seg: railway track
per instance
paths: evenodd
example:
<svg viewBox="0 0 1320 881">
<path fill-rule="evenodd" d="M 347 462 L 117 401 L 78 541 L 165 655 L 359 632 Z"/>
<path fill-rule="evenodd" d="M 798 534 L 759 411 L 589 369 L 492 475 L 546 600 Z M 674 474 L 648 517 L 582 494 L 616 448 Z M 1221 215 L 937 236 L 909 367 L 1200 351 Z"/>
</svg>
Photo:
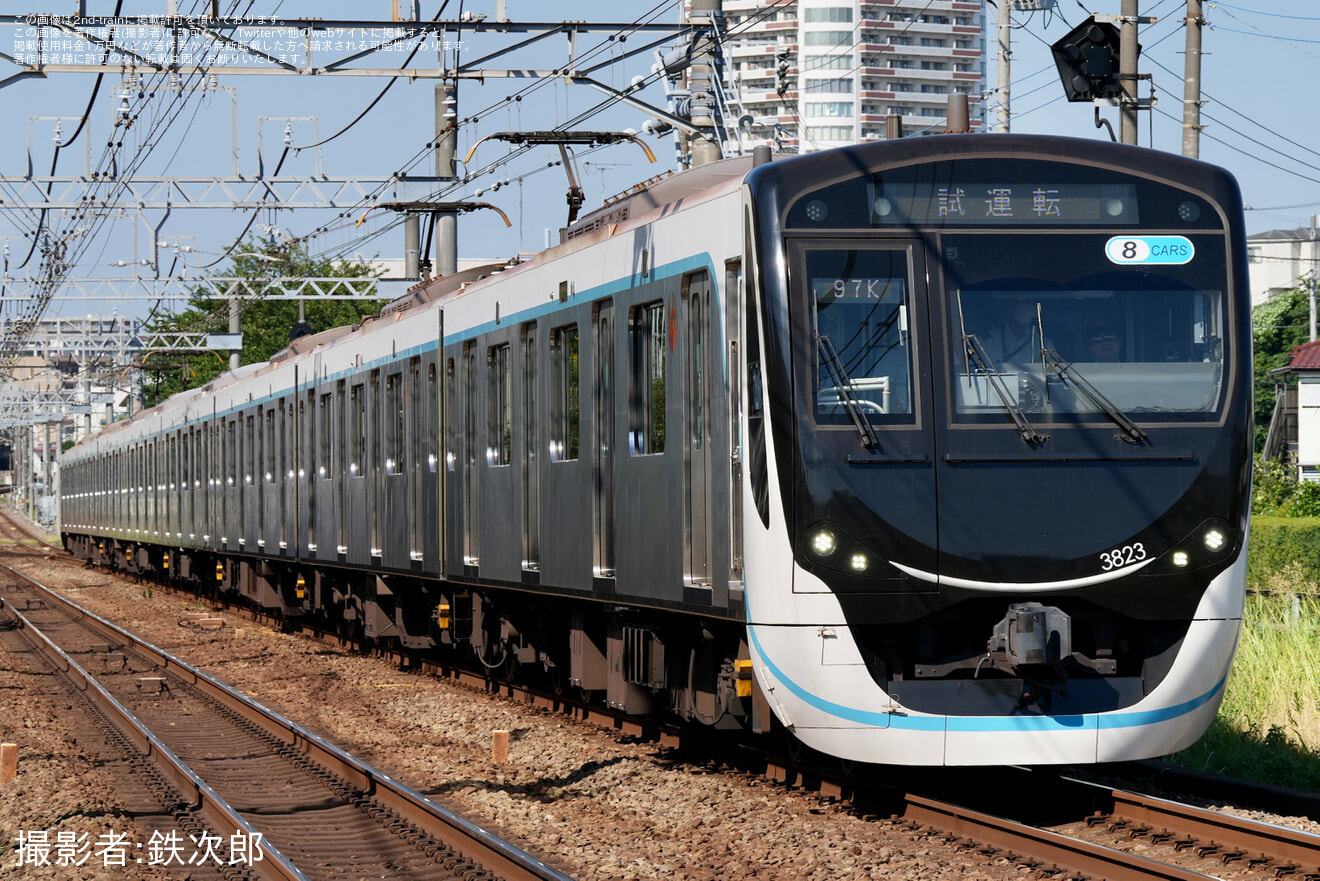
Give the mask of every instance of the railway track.
<svg viewBox="0 0 1320 881">
<path fill-rule="evenodd" d="M 82 700 L 89 702 L 139 771 L 149 777 L 170 815 L 183 824 L 170 840 L 193 860 L 228 873 L 236 866 L 256 877 L 292 881 L 371 877 L 407 879 L 550 879 L 567 881 L 568 876 L 476 825 L 438 805 L 174 658 L 47 590 L 6 566 L 8 583 L 0 586 L 7 641 L 20 637 L 39 650 Z"/>
<path fill-rule="evenodd" d="M 1020 821 L 946 801 L 904 792 L 898 814 L 904 822 L 935 828 L 945 833 L 969 838 L 981 845 L 1014 853 L 1028 865 L 1047 864 L 1101 879 L 1142 878 L 1191 879 L 1222 876 L 1228 870 L 1234 878 L 1320 878 L 1320 837 L 1174 802 L 1060 778 L 1052 778 L 1049 814 L 1079 814 L 1087 802 L 1095 807 L 1084 819 L 1061 823 L 1048 820 Z"/>
<path fill-rule="evenodd" d="M 1014 800 L 996 796 L 984 805 L 963 797 L 965 791 L 941 797 L 935 786 L 889 785 L 893 780 L 869 778 L 867 768 L 841 775 L 836 769 L 792 763 L 781 755 L 765 755 L 761 771 L 768 778 L 802 786 L 851 801 L 859 812 L 888 819 L 919 834 L 958 842 L 958 846 L 988 854 L 1003 854 L 1025 866 L 1060 873 L 1062 877 L 1131 878 L 1194 878 L 1230 876 L 1234 878 L 1320 878 L 1320 840 L 1314 836 L 1037 771 L 1018 781 L 1001 777 L 986 790 L 1037 793 L 1020 804 L 1050 804 L 1052 817 L 1030 817 L 1030 808 L 1013 809 Z M 563 712 L 564 701 L 486 678 L 484 687 L 514 696 L 516 700 Z M 641 734 L 640 726 L 626 720 L 610 719 L 593 709 L 573 713 L 633 734 Z M 746 759 L 729 763 L 748 768 Z"/>
</svg>

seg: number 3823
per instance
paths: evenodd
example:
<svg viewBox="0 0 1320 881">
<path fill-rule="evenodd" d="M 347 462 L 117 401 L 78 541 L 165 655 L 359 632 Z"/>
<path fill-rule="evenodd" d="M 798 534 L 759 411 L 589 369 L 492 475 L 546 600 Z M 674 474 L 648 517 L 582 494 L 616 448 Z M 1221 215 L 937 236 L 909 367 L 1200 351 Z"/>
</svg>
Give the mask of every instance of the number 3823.
<svg viewBox="0 0 1320 881">
<path fill-rule="evenodd" d="M 1147 558 L 1147 553 L 1142 543 L 1138 542 L 1100 553 L 1099 557 L 1102 571 L 1109 571 L 1142 561 Z"/>
</svg>

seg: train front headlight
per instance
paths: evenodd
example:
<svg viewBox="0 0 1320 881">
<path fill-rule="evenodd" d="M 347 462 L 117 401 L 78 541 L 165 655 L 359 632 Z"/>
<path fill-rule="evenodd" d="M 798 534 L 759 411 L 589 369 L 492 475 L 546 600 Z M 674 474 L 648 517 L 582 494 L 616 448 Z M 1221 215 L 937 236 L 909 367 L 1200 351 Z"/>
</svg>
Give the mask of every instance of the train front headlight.
<svg viewBox="0 0 1320 881">
<path fill-rule="evenodd" d="M 811 539 L 811 545 L 814 552 L 818 555 L 823 557 L 827 557 L 833 554 L 837 547 L 837 539 L 833 532 L 826 528 L 821 528 L 816 531 Z"/>
<path fill-rule="evenodd" d="M 1229 521 L 1215 516 L 1206 520 L 1175 543 L 1151 564 L 1142 570 L 1142 575 L 1153 575 L 1189 572 L 1217 564 L 1233 553 L 1240 541 Z"/>
<path fill-rule="evenodd" d="M 818 568 L 854 577 L 873 578 L 898 577 L 899 573 L 887 564 L 862 542 L 831 521 L 818 521 L 805 529 L 801 534 L 798 545 L 798 558 L 810 568 Z"/>
</svg>

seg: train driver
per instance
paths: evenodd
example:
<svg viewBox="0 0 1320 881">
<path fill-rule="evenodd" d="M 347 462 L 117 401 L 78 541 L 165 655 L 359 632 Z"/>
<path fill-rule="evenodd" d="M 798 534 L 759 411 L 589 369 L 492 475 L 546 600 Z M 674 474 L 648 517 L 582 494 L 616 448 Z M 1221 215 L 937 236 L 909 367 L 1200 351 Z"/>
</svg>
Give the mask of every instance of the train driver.
<svg viewBox="0 0 1320 881">
<path fill-rule="evenodd" d="M 1096 362 L 1117 362 L 1122 360 L 1122 354 L 1123 340 L 1110 324 L 1100 323 L 1092 326 L 1088 334 L 1087 343 L 1088 360 Z"/>
<path fill-rule="evenodd" d="M 1002 322 L 979 339 L 994 369 L 1002 369 L 1002 365 L 1038 362 L 1042 361 L 1042 348 L 1054 349 L 1051 339 L 1045 336 L 1043 345 L 1037 314 L 1037 301 L 1029 297 L 1019 297 L 1010 302 L 1011 309 Z"/>
</svg>

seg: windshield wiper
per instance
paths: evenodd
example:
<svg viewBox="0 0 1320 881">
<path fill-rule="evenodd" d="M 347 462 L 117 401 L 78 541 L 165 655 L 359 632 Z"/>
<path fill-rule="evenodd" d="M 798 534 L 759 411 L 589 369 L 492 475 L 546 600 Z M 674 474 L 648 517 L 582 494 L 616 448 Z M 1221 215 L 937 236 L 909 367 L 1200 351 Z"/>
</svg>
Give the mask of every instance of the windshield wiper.
<svg viewBox="0 0 1320 881">
<path fill-rule="evenodd" d="M 1010 414 L 1024 442 L 1033 445 L 1043 443 L 1048 440 L 1049 436 L 1038 433 L 1031 424 L 1016 399 L 1015 395 L 1011 394 L 1001 374 L 994 368 L 976 336 L 964 332 L 962 337 L 965 354 L 969 368 L 968 382 L 971 382 L 972 374 L 970 368 L 974 361 L 976 366 L 976 375 L 983 376 L 999 398 L 1005 410 Z"/>
<path fill-rule="evenodd" d="M 863 446 L 869 449 L 878 447 L 878 441 L 868 417 L 852 396 L 851 382 L 839 361 L 838 356 L 828 336 L 821 334 L 817 334 L 818 349 L 824 356 L 823 360 L 835 385 L 839 400 L 846 409 L 860 436 Z"/>
<path fill-rule="evenodd" d="M 1065 361 L 1053 350 L 1043 350 L 1043 356 L 1046 364 L 1052 367 L 1059 376 L 1076 387 L 1099 409 L 1124 432 L 1116 436 L 1126 442 L 1135 444 L 1147 441 L 1148 434 L 1138 426 L 1124 413 L 1106 397 L 1070 363 Z"/>
</svg>

